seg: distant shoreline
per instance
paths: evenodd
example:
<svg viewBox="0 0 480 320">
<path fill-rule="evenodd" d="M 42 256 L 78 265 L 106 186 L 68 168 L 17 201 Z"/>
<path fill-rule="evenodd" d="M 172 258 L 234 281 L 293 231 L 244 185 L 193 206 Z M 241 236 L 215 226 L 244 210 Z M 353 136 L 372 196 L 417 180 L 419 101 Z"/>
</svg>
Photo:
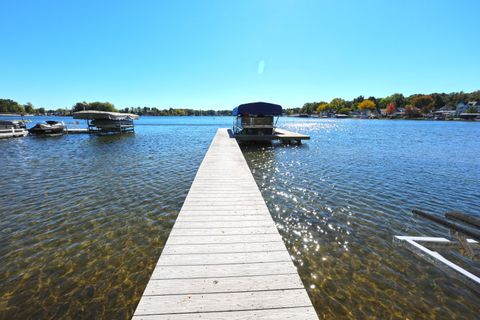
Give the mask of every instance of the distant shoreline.
<svg viewBox="0 0 480 320">
<path fill-rule="evenodd" d="M 20 114 L 4 113 L 0 113 L 0 116 L 7 116 L 16 117 L 20 117 L 25 116 L 23 117 L 28 117 L 37 116 L 34 114 Z"/>
<path fill-rule="evenodd" d="M 336 119 L 343 120 L 347 119 L 358 120 L 392 120 L 396 121 L 401 120 L 429 121 L 449 121 L 476 122 L 480 122 L 480 121 L 472 119 L 465 119 L 457 118 L 446 120 L 419 117 L 417 118 L 370 118 L 348 117 L 343 118 L 329 117 L 321 117 L 313 116 L 303 117 L 287 115 L 282 116 L 282 118 L 287 118 L 310 119 Z M 72 115 L 61 115 L 31 114 L 15 114 L 9 113 L 5 114 L 0 113 L 0 117 L 57 117 L 72 117 Z M 229 115 L 204 115 L 200 116 L 186 115 L 140 115 L 140 117 L 203 117 L 232 117 Z"/>
</svg>

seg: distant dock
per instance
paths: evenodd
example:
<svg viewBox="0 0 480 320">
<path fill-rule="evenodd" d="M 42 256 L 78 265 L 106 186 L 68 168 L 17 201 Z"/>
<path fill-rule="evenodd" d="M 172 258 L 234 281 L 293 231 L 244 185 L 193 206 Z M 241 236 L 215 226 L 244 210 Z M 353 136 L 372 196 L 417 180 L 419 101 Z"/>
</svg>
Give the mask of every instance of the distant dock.
<svg viewBox="0 0 480 320">
<path fill-rule="evenodd" d="M 193 183 L 166 244 L 137 307 L 133 319 L 277 319 L 318 319 L 307 293 L 252 175 L 235 138 L 230 135 L 227 129 L 218 129 Z"/>
</svg>

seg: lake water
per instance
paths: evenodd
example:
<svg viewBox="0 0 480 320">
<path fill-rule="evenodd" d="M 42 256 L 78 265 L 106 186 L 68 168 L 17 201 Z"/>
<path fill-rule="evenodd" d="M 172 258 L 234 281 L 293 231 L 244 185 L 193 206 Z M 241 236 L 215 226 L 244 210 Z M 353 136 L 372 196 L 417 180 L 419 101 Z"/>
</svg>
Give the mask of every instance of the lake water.
<svg viewBox="0 0 480 320">
<path fill-rule="evenodd" d="M 457 210 L 479 216 L 480 190 L 480 123 L 454 122 L 307 119 L 281 118 L 280 125 L 286 129 L 311 135 L 311 140 L 300 146 L 243 147 L 244 154 L 317 311 L 320 318 L 474 319 L 478 317 L 479 297 L 459 280 L 448 275 L 392 241 L 394 235 L 448 236 L 448 230 L 412 215 L 411 208 L 417 207 L 436 214 L 449 210 Z M 134 135 L 108 136 L 70 135 L 48 138 L 34 137 L 0 140 L 0 319 L 25 318 L 46 319 L 63 318 L 130 319 L 162 249 L 200 163 L 218 127 L 231 127 L 232 119 L 228 117 L 143 117 L 136 124 Z M 453 251 L 446 252 L 479 274 L 477 265 L 469 262 Z M 70 118 L 60 118 L 71 127 L 86 125 Z M 44 118 L 33 117 L 34 123 Z"/>
</svg>

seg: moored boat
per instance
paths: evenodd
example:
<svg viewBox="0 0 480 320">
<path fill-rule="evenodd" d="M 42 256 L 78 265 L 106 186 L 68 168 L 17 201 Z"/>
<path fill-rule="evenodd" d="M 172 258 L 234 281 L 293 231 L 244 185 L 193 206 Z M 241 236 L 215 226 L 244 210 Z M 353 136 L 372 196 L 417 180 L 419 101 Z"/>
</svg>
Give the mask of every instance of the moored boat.
<svg viewBox="0 0 480 320">
<path fill-rule="evenodd" d="M 262 102 L 251 103 L 243 104 L 233 109 L 232 115 L 235 117 L 235 121 L 233 129 L 235 134 L 265 135 L 272 135 L 274 132 L 276 122 L 274 118 L 278 121 L 278 117 L 282 115 L 282 108 L 280 105 Z"/>
<path fill-rule="evenodd" d="M 269 142 L 277 140 L 287 143 L 293 142 L 301 143 L 301 140 L 308 140 L 309 136 L 277 128 L 276 126 L 278 119 L 282 114 L 282 108 L 280 105 L 263 102 L 255 102 L 253 103 L 242 104 L 232 110 L 232 114 L 235 118 L 232 132 L 237 141 L 246 142 Z"/>
<path fill-rule="evenodd" d="M 0 138 L 22 137 L 26 136 L 28 133 L 27 129 L 26 131 L 26 126 L 24 122 L 19 120 L 0 120 Z"/>
<path fill-rule="evenodd" d="M 97 133 L 101 134 L 106 133 L 119 133 L 134 132 L 134 125 L 133 120 L 139 119 L 139 115 L 131 114 L 114 112 L 110 112 L 89 110 L 81 111 L 73 113 L 73 119 L 83 119 L 88 121 L 88 129 L 90 133 Z"/>
<path fill-rule="evenodd" d="M 50 135 L 48 136 L 57 135 L 63 135 L 65 131 L 65 126 L 63 122 L 53 121 L 46 121 L 43 123 L 38 123 L 33 127 L 28 130 L 30 134 L 37 135 Z"/>
</svg>

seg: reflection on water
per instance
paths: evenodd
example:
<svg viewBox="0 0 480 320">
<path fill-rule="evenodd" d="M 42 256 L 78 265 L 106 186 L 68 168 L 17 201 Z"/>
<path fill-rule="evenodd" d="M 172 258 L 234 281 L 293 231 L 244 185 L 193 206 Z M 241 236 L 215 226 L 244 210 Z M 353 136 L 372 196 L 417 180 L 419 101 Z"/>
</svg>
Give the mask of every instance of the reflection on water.
<svg viewBox="0 0 480 320">
<path fill-rule="evenodd" d="M 448 236 L 448 231 L 427 221 L 412 216 L 410 209 L 417 206 L 438 213 L 453 209 L 462 210 L 470 214 L 478 214 L 480 165 L 476 155 L 480 150 L 479 140 L 465 140 L 465 136 L 477 136 L 480 132 L 479 124 L 426 122 L 327 120 L 322 119 L 284 123 L 287 129 L 310 134 L 312 139 L 303 146 L 244 147 L 244 154 L 311 297 L 321 319 L 349 318 L 450 319 L 456 318 L 471 319 L 478 317 L 479 298 L 459 281 L 450 277 L 412 253 L 391 243 L 393 235 L 415 235 Z"/>
<path fill-rule="evenodd" d="M 280 119 L 286 129 L 310 134 L 313 138 L 302 146 L 246 148 L 244 153 L 321 318 L 400 318 L 404 319 L 457 318 L 474 319 L 477 315 L 478 297 L 459 283 L 404 249 L 393 246 L 392 235 L 397 234 L 444 236 L 446 231 L 414 217 L 408 212 L 415 206 L 434 212 L 452 209 L 478 214 L 480 166 L 478 159 L 480 148 L 478 139 L 465 139 L 480 136 L 480 126 L 475 123 Z M 143 118 L 137 124 L 135 134 L 118 136 L 71 135 L 53 138 L 31 137 L 0 141 L 0 319 L 46 319 L 50 318 L 127 319 L 131 316 L 156 262 L 195 174 L 217 127 L 230 127 L 232 118 L 191 117 Z"/>
</svg>

